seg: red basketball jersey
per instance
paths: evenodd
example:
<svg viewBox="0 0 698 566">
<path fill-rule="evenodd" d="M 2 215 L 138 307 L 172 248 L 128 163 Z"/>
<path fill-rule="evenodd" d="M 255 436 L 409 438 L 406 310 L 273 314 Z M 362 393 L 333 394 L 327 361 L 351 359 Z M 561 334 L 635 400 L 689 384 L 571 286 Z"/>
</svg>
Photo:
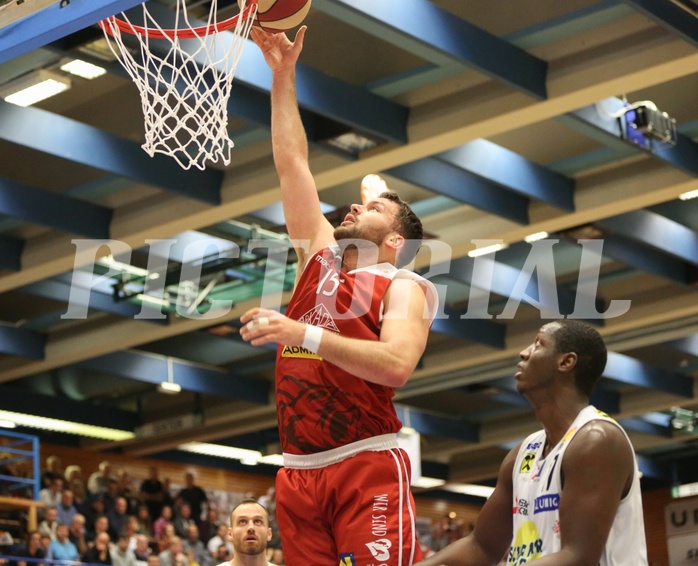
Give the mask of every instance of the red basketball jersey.
<svg viewBox="0 0 698 566">
<path fill-rule="evenodd" d="M 276 399 L 280 438 L 283 451 L 292 454 L 309 454 L 327 450 L 366 438 L 399 431 L 401 427 L 392 403 L 393 389 L 358 378 L 303 348 L 279 345 L 276 366 Z M 341 255 L 336 245 L 322 250 L 309 259 L 286 311 L 286 316 L 348 337 L 369 340 L 379 340 L 383 298 L 393 278 L 399 273 L 408 273 L 411 278 L 419 278 L 410 272 L 405 272 L 385 263 L 345 273 L 341 272 Z M 427 286 L 432 284 L 420 278 Z"/>
</svg>

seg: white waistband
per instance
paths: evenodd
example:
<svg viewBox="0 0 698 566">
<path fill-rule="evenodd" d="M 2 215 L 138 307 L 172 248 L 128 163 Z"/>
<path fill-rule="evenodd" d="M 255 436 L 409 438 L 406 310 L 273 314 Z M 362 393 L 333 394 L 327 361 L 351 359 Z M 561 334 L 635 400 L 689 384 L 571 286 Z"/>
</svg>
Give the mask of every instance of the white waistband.
<svg viewBox="0 0 698 566">
<path fill-rule="evenodd" d="M 302 469 L 320 468 L 334 464 L 364 451 L 373 451 L 388 450 L 398 448 L 397 434 L 391 433 L 368 438 L 322 452 L 312 454 L 302 455 L 283 453 L 284 467 Z"/>
</svg>

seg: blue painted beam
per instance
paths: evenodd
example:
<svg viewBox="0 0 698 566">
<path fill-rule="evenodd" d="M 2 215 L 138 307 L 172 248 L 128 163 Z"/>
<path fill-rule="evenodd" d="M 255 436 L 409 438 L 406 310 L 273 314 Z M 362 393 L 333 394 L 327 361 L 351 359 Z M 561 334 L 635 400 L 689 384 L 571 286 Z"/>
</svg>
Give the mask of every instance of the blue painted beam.
<svg viewBox="0 0 698 566">
<path fill-rule="evenodd" d="M 256 379 L 244 377 L 226 372 L 197 365 L 171 358 L 173 381 L 181 386 L 184 390 L 227 398 L 248 401 L 264 405 L 269 402 L 270 384 Z M 78 363 L 80 367 L 113 374 L 149 383 L 157 384 L 168 380 L 168 362 L 166 357 L 130 350 L 105 355 Z"/>
<path fill-rule="evenodd" d="M 140 423 L 140 419 L 137 413 L 63 397 L 56 397 L 34 393 L 24 388 L 20 389 L 7 386 L 0 386 L 0 408 L 4 410 L 92 425 L 105 427 L 120 430 L 133 431 Z"/>
<path fill-rule="evenodd" d="M 654 21 L 673 32 L 678 34 L 684 39 L 690 42 L 696 47 L 698 47 L 698 19 L 690 15 L 688 11 L 684 10 L 677 5 L 669 0 L 622 0 L 628 5 L 640 11 Z"/>
<path fill-rule="evenodd" d="M 479 442 L 480 426 L 470 422 L 462 418 L 447 417 L 426 413 L 414 408 L 397 404 L 395 408 L 397 416 L 404 426 L 408 426 L 414 429 L 421 434 L 438 436 L 473 442 Z"/>
<path fill-rule="evenodd" d="M 535 301 L 543 308 L 562 315 L 574 313 L 575 294 L 552 281 L 546 282 L 545 288 L 555 288 L 555 296 L 550 296 L 543 292 L 536 278 L 542 276 L 539 272 L 536 277 L 529 277 L 522 270 L 488 258 L 479 258 L 482 261 L 493 261 L 491 280 L 483 281 L 477 274 L 475 269 L 477 258 L 461 257 L 450 262 L 448 275 L 484 291 L 491 292 L 514 301 L 522 301 L 537 308 Z M 522 289 L 518 282 L 521 277 L 529 279 L 526 289 Z M 433 272 L 441 272 L 438 265 Z"/>
<path fill-rule="evenodd" d="M 677 479 L 671 462 L 665 461 L 660 461 L 638 454 L 636 457 L 638 468 L 642 475 L 653 479 L 666 482 L 669 485 L 675 484 Z"/>
<path fill-rule="evenodd" d="M 436 155 L 435 157 L 466 170 L 487 180 L 512 190 L 520 195 L 541 201 L 563 210 L 575 211 L 574 196 L 575 184 L 574 180 L 528 160 L 514 152 L 483 139 L 478 139 L 448 151 Z"/>
<path fill-rule="evenodd" d="M 68 2 L 61 2 L 57 1 L 45 8 L 4 28 L 0 36 L 0 64 L 13 58 L 38 48 L 72 33 L 92 25 L 105 18 L 143 3 L 144 0 L 72 0 Z"/>
<path fill-rule="evenodd" d="M 592 392 L 590 399 L 590 403 L 599 409 L 609 414 L 615 414 L 620 413 L 620 393 L 597 385 Z M 521 407 L 531 407 L 526 399 L 517 392 L 516 379 L 512 377 L 507 377 L 488 381 L 487 383 L 508 393 L 506 396 L 504 394 L 495 397 L 496 399 L 514 406 Z M 513 392 L 517 395 L 512 396 Z M 517 402 L 517 398 L 521 400 Z"/>
<path fill-rule="evenodd" d="M 666 343 L 666 346 L 694 356 L 698 357 L 698 333 L 693 335 Z"/>
<path fill-rule="evenodd" d="M 504 349 L 505 345 L 505 334 L 506 330 L 505 325 L 488 320 L 460 318 L 466 311 L 447 308 L 444 311 L 448 318 L 443 318 L 437 317 L 434 321 L 432 327 L 432 331 L 452 337 L 461 340 L 482 344 L 493 348 Z"/>
<path fill-rule="evenodd" d="M 45 351 L 46 337 L 39 333 L 20 328 L 12 327 L 4 325 L 0 325 L 0 353 L 15 356 L 39 360 L 44 359 Z"/>
<path fill-rule="evenodd" d="M 0 178 L 0 214 L 59 230 L 98 239 L 108 239 L 110 235 L 110 227 L 113 211 L 109 208 L 40 189 L 6 179 Z"/>
<path fill-rule="evenodd" d="M 4 269 L 10 271 L 17 271 L 21 270 L 21 258 L 24 241 L 20 239 L 0 234 L 0 269 Z"/>
<path fill-rule="evenodd" d="M 401 179 L 438 193 L 520 224 L 525 225 L 529 223 L 528 210 L 529 200 L 522 196 L 461 168 L 431 157 L 421 159 L 383 171 L 387 175 Z"/>
<path fill-rule="evenodd" d="M 214 170 L 184 170 L 171 158 L 158 154 L 151 158 L 142 149 L 139 144 L 110 134 L 93 127 L 47 111 L 31 107 L 23 108 L 0 100 L 0 139 L 65 159 L 109 172 L 211 204 L 220 204 L 220 189 L 224 173 Z"/>
<path fill-rule="evenodd" d="M 693 398 L 693 379 L 677 373 L 651 366 L 628 356 L 614 352 L 608 352 L 608 360 L 603 375 L 609 379 L 639 387 L 661 391 L 682 397 Z"/>
<path fill-rule="evenodd" d="M 676 258 L 698 265 L 698 234 L 685 226 L 651 211 L 643 210 L 636 210 L 601 220 L 595 223 L 607 230 L 633 239 Z"/>
<path fill-rule="evenodd" d="M 112 295 L 93 289 L 89 292 L 89 308 L 97 311 L 106 312 L 124 317 L 134 317 L 142 311 L 143 306 L 123 301 L 115 301 Z M 70 298 L 71 283 L 54 278 L 34 283 L 16 289 L 23 293 L 59 301 L 68 302 Z M 144 319 L 148 322 L 165 325 L 169 323 L 168 318 Z M 83 294 L 79 293 L 73 296 L 72 301 L 81 300 Z"/>
<path fill-rule="evenodd" d="M 617 421 L 627 431 L 638 432 L 644 434 L 664 437 L 669 438 L 674 437 L 673 432 L 670 427 L 650 422 L 640 417 L 628 418 Z"/>
<path fill-rule="evenodd" d="M 547 63 L 519 48 L 465 21 L 458 18 L 427 0 L 353 0 L 334 0 L 339 4 L 379 22 L 391 30 L 416 39 L 445 54 L 457 62 L 471 65 L 490 76 L 539 99 L 545 99 L 547 95 L 546 83 Z"/>
<path fill-rule="evenodd" d="M 698 276 L 689 264 L 630 238 L 617 235 L 610 234 L 604 236 L 603 254 L 627 265 L 683 285 L 692 285 Z"/>
<path fill-rule="evenodd" d="M 597 104 L 585 107 L 561 117 L 560 121 L 573 127 L 581 132 L 612 146 L 629 146 L 638 151 L 646 151 L 645 148 L 623 138 L 620 119 L 614 116 L 625 107 L 625 103 L 619 99 L 614 97 L 605 99 Z M 676 146 L 668 146 L 656 142 L 649 154 L 693 176 L 698 176 L 698 143 L 683 134 L 678 134 Z"/>
</svg>

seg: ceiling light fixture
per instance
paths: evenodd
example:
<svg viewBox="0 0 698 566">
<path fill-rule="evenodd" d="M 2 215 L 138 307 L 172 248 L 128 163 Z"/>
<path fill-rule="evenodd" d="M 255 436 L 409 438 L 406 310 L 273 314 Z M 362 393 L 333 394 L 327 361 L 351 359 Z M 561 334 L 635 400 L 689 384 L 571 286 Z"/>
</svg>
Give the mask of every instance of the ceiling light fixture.
<svg viewBox="0 0 698 566">
<path fill-rule="evenodd" d="M 26 107 L 53 96 L 67 90 L 71 87 L 71 83 L 70 79 L 56 73 L 43 69 L 39 69 L 22 76 L 0 87 L 0 95 L 5 101 L 19 106 Z"/>
<path fill-rule="evenodd" d="M 427 489 L 430 488 L 441 487 L 446 483 L 445 480 L 430 477 L 422 476 L 421 477 L 412 482 L 412 487 L 423 488 Z"/>
<path fill-rule="evenodd" d="M 541 232 L 534 233 L 526 236 L 524 239 L 525 242 L 530 243 L 548 238 L 549 237 L 549 233 L 545 231 L 541 231 Z"/>
<path fill-rule="evenodd" d="M 74 59 L 62 65 L 60 69 L 76 76 L 89 80 L 102 76 L 108 72 L 104 68 L 79 59 Z"/>
<path fill-rule="evenodd" d="M 508 244 L 501 243 L 497 243 L 489 246 L 480 247 L 470 251 L 467 255 L 472 258 L 486 255 L 497 252 L 507 248 Z"/>
<path fill-rule="evenodd" d="M 204 455 L 229 459 L 239 460 L 242 464 L 247 465 L 266 464 L 280 467 L 283 466 L 283 456 L 280 454 L 272 454 L 264 456 L 260 451 L 246 449 L 210 443 L 190 442 L 179 446 L 178 449 L 184 451 Z"/>
<path fill-rule="evenodd" d="M 157 388 L 159 392 L 166 394 L 172 395 L 179 394 L 182 390 L 182 386 L 174 382 L 174 372 L 173 361 L 171 357 L 167 357 L 167 380 L 160 383 Z"/>
<path fill-rule="evenodd" d="M 472 484 L 451 484 L 444 487 L 443 489 L 451 492 L 485 498 L 488 499 L 494 490 L 494 487 Z"/>
<path fill-rule="evenodd" d="M 5 428 L 16 428 L 16 423 L 10 420 L 0 420 L 0 427 Z"/>
<path fill-rule="evenodd" d="M 25 427 L 65 433 L 106 440 L 118 441 L 130 439 L 135 437 L 134 432 L 115 429 L 56 419 L 7 411 L 0 411 L 0 421 L 8 421 Z"/>
<path fill-rule="evenodd" d="M 679 199 L 684 201 L 689 200 L 696 198 L 698 198 L 698 189 L 690 191 L 683 193 L 679 195 Z"/>
</svg>

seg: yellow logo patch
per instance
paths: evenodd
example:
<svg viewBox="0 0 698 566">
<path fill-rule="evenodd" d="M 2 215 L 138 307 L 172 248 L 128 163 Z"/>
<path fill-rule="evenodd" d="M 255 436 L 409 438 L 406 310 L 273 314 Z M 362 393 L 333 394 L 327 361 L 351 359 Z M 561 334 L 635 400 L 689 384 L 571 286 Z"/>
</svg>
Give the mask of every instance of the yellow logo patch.
<svg viewBox="0 0 698 566">
<path fill-rule="evenodd" d="M 298 346 L 284 346 L 281 356 L 283 357 L 298 358 L 309 359 L 322 360 L 322 358 L 316 354 L 302 347 Z"/>
</svg>

